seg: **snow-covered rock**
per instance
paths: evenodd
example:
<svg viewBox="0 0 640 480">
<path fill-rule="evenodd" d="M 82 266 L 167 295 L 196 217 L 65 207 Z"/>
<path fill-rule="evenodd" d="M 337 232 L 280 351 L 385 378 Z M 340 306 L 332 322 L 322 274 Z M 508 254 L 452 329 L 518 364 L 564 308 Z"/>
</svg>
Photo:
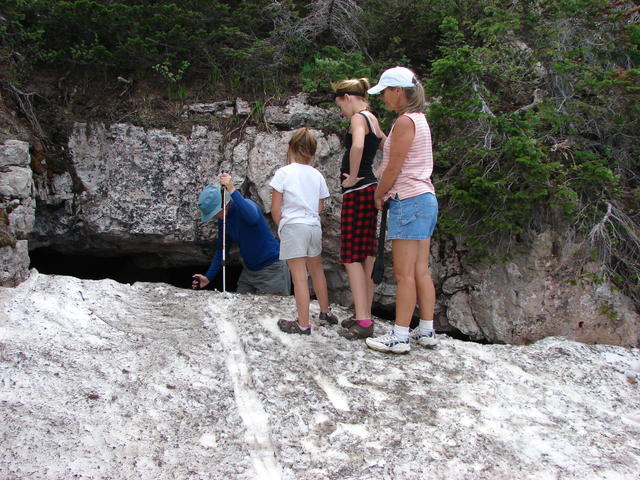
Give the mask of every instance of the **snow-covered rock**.
<svg viewBox="0 0 640 480">
<path fill-rule="evenodd" d="M 414 345 L 409 356 L 388 356 L 367 349 L 362 342 L 350 342 L 338 336 L 336 327 L 316 324 L 310 337 L 290 336 L 277 330 L 277 318 L 294 316 L 294 297 L 252 296 L 183 290 L 163 284 L 136 283 L 132 285 L 32 273 L 29 279 L 16 288 L 0 288 L 0 478 L 276 479 L 551 479 L 635 479 L 640 468 L 640 384 L 629 381 L 624 372 L 635 371 L 640 361 L 639 349 L 578 343 L 551 337 L 528 346 L 486 345 L 462 342 L 443 336 L 439 348 L 429 351 Z M 346 310 L 333 306 L 341 317 L 349 316 Z M 378 333 L 389 326 L 379 321 Z"/>
</svg>

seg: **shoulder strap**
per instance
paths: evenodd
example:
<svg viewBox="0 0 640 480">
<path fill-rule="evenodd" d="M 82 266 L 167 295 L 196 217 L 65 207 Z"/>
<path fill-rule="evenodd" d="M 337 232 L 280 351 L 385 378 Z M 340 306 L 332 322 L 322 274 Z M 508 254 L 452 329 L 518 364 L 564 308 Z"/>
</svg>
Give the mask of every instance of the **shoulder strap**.
<svg viewBox="0 0 640 480">
<path fill-rule="evenodd" d="M 373 127 L 369 118 L 365 113 L 361 111 L 362 112 L 357 112 L 364 117 L 367 123 L 371 133 L 373 133 L 376 137 L 377 135 Z"/>
</svg>

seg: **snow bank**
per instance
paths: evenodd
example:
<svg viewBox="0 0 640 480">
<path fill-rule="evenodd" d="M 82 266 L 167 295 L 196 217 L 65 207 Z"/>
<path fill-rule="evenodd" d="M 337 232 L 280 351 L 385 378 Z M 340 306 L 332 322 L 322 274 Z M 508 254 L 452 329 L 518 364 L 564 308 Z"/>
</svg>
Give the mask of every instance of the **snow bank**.
<svg viewBox="0 0 640 480">
<path fill-rule="evenodd" d="M 294 297 L 246 296 L 182 290 L 162 284 L 137 283 L 132 285 L 32 273 L 30 279 L 14 289 L 0 288 L 0 478 L 171 479 L 544 479 L 636 479 L 640 470 L 640 387 L 637 382 L 640 357 L 638 349 L 576 343 L 560 338 L 549 338 L 529 346 L 482 345 L 445 338 L 434 352 L 415 346 L 409 356 L 390 356 L 371 351 L 360 342 L 350 342 L 337 335 L 337 327 L 316 325 L 311 337 L 288 336 L 277 329 L 277 318 L 294 316 Z M 377 326 L 380 333 L 389 326 L 380 321 Z M 344 319 L 350 313 L 334 307 Z"/>
</svg>

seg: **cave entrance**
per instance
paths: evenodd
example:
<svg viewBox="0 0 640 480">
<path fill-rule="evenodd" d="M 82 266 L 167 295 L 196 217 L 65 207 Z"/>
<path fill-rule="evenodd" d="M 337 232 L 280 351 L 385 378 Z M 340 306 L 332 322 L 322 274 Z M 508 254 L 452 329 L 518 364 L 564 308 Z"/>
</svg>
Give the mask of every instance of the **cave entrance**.
<svg viewBox="0 0 640 480">
<path fill-rule="evenodd" d="M 181 288 L 191 288 L 191 278 L 194 273 L 204 274 L 210 265 L 187 265 L 178 267 L 140 266 L 139 257 L 134 255 L 112 256 L 80 255 L 64 254 L 50 248 L 41 248 L 30 251 L 30 268 L 34 268 L 44 274 L 65 275 L 85 279 L 97 280 L 102 279 L 111 279 L 121 283 L 150 282 L 162 282 Z M 242 269 L 242 265 L 226 264 L 226 290 L 230 292 L 236 292 L 238 279 Z M 221 271 L 206 289 L 216 289 L 222 291 L 222 274 Z"/>
</svg>

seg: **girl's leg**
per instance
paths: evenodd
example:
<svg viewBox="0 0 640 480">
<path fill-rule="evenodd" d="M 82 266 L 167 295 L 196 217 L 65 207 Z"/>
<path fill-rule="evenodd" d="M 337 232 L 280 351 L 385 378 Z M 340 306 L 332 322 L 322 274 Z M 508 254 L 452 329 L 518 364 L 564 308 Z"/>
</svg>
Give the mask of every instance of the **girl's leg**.
<svg viewBox="0 0 640 480">
<path fill-rule="evenodd" d="M 355 314 L 356 319 L 372 319 L 371 310 L 375 285 L 371 278 L 371 274 L 375 261 L 375 257 L 367 257 L 364 262 L 356 262 L 344 264 L 348 275 L 349 282 L 353 297 L 354 302 Z"/>
<path fill-rule="evenodd" d="M 294 292 L 298 316 L 298 322 L 301 327 L 309 327 L 309 309 L 310 297 L 308 285 L 306 261 L 305 257 L 289 259 L 287 261 L 292 277 L 294 288 Z"/>
<path fill-rule="evenodd" d="M 329 312 L 329 307 L 328 292 L 326 280 L 321 260 L 321 255 L 305 258 L 306 262 L 306 266 L 311 276 L 313 286 L 320 308 L 320 312 Z M 308 286 L 307 288 L 307 294 L 308 292 Z"/>
<path fill-rule="evenodd" d="M 396 325 L 403 327 L 409 327 L 415 308 L 417 299 L 416 270 L 416 263 L 418 255 L 420 241 L 416 240 L 394 239 L 392 243 L 393 271 L 397 283 L 396 306 Z"/>
<path fill-rule="evenodd" d="M 368 298 L 368 291 L 364 264 L 359 262 L 353 262 L 344 264 L 348 277 L 350 288 L 351 289 L 354 303 L 355 315 L 355 319 L 359 320 L 370 319 L 370 305 L 367 304 Z"/>
<path fill-rule="evenodd" d="M 417 291 L 418 302 L 420 310 L 420 318 L 424 320 L 433 320 L 434 314 L 436 297 L 434 284 L 429 269 L 430 238 L 419 242 L 419 246 L 418 255 L 416 263 L 415 279 Z"/>
</svg>

